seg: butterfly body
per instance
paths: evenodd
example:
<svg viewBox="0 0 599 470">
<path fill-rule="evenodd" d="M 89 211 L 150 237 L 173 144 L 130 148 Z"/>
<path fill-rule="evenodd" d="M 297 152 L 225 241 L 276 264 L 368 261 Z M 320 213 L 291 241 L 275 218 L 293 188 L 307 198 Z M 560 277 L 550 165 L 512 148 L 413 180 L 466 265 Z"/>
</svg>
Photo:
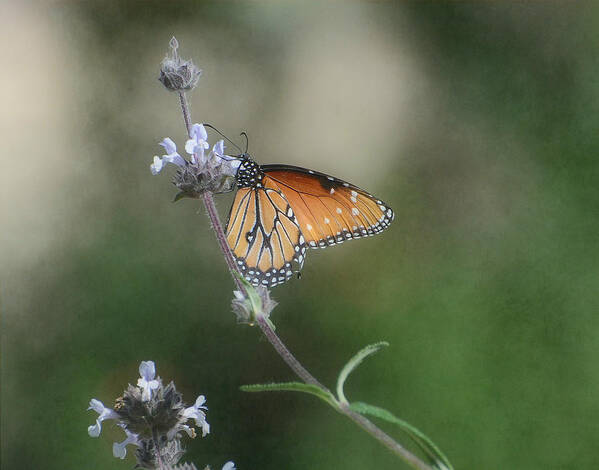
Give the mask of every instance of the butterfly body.
<svg viewBox="0 0 599 470">
<path fill-rule="evenodd" d="M 240 188 L 251 187 L 261 187 L 264 173 L 261 169 L 259 164 L 254 161 L 248 156 L 244 155 L 244 157 L 237 172 L 237 186 Z"/>
<path fill-rule="evenodd" d="M 244 277 L 254 285 L 273 287 L 286 281 L 293 276 L 292 261 L 301 269 L 305 258 L 307 248 L 325 248 L 351 239 L 374 235 L 388 227 L 394 216 L 393 211 L 382 201 L 356 186 L 334 177 L 311 170 L 288 165 L 259 165 L 246 154 L 242 155 L 236 178 L 238 190 L 230 212 L 227 228 L 227 239 Z"/>
</svg>

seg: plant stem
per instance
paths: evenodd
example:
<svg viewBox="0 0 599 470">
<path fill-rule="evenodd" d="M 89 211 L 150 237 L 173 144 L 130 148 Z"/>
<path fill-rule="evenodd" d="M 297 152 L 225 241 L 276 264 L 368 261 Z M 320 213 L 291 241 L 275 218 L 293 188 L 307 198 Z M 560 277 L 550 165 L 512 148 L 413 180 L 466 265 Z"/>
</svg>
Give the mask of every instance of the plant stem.
<svg viewBox="0 0 599 470">
<path fill-rule="evenodd" d="M 235 262 L 226 238 L 224 230 L 217 212 L 212 193 L 208 192 L 204 192 L 202 198 L 216 236 L 218 242 L 234 281 L 239 291 L 245 293 L 246 289 L 241 282 L 236 273 L 241 274 L 238 267 Z"/>
<path fill-rule="evenodd" d="M 187 101 L 186 96 L 184 91 L 179 91 L 178 93 L 180 102 L 181 110 L 182 108 L 183 117 L 187 131 L 189 137 L 191 138 L 191 128 L 192 128 L 190 115 L 189 111 L 189 107 Z"/>
<path fill-rule="evenodd" d="M 339 403 L 337 410 L 348 417 L 381 443 L 417 470 L 432 470 L 430 466 L 411 453 L 365 417 L 351 410 L 347 404 Z M 258 315 L 256 320 L 261 330 L 275 350 L 299 378 L 306 383 L 317 386 L 326 392 L 330 393 L 328 389 L 317 380 L 313 375 L 309 373 L 288 349 L 275 332 L 270 323 L 264 315 Z M 235 262 L 229 246 L 211 193 L 206 191 L 202 197 L 218 242 L 237 288 L 243 292 L 247 292 L 236 274 L 241 274 Z M 191 138 L 191 119 L 185 93 L 180 90 L 179 94 L 180 104 L 188 134 Z"/>
<path fill-rule="evenodd" d="M 162 459 L 159 443 L 156 430 L 152 428 L 152 437 L 156 451 L 156 454 L 160 470 L 165 470 L 166 468 Z"/>
<path fill-rule="evenodd" d="M 362 415 L 350 409 L 348 404 L 339 403 L 340 411 L 347 416 L 385 446 L 403 459 L 414 468 L 420 470 L 432 470 L 430 466 L 414 455 L 398 443 L 387 434 Z"/>
<path fill-rule="evenodd" d="M 387 434 L 366 418 L 350 409 L 348 404 L 337 402 L 337 410 L 348 417 L 361 427 L 372 436 L 393 452 L 402 458 L 414 468 L 420 470 L 431 470 L 431 467 L 410 452 L 394 440 Z M 276 351 L 295 373 L 306 383 L 316 385 L 324 391 L 330 393 L 328 389 L 306 370 L 287 348 L 278 336 L 264 316 L 258 316 L 257 322 L 262 331 Z"/>
<path fill-rule="evenodd" d="M 228 244 L 224 230 L 221 222 L 211 193 L 207 191 L 202 194 L 202 199 L 215 233 L 220 248 L 238 290 L 245 293 L 245 288 L 235 273 L 241 274 L 238 267 L 235 262 Z M 178 93 L 183 116 L 188 135 L 191 139 L 191 120 L 186 95 L 182 90 Z"/>
<path fill-rule="evenodd" d="M 328 389 L 324 386 L 314 377 L 308 372 L 288 349 L 275 332 L 272 327 L 264 316 L 259 315 L 256 320 L 260 328 L 276 351 L 294 372 L 306 383 L 315 385 L 328 392 Z"/>
</svg>

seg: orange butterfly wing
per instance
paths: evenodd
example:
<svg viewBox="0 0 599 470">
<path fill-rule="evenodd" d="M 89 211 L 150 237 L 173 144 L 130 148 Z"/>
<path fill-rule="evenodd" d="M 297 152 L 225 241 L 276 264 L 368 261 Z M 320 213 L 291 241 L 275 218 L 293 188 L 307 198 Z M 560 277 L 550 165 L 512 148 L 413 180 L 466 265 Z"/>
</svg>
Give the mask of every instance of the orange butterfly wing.
<svg viewBox="0 0 599 470">
<path fill-rule="evenodd" d="M 298 220 L 300 229 L 308 246 L 315 248 L 322 248 L 348 240 L 376 234 L 388 227 L 394 217 L 393 211 L 382 201 L 354 185 L 322 173 L 286 165 L 265 165 L 260 167 L 264 174 L 264 186 L 281 192 L 289 203 Z"/>
<path fill-rule="evenodd" d="M 306 250 L 305 241 L 294 213 L 287 200 L 276 189 L 260 187 L 245 187 L 238 190 L 230 212 L 227 228 L 227 241 L 245 278 L 255 286 L 260 285 L 272 287 L 282 283 L 289 279 L 293 274 L 291 262 L 295 261 L 302 267 Z"/>
</svg>

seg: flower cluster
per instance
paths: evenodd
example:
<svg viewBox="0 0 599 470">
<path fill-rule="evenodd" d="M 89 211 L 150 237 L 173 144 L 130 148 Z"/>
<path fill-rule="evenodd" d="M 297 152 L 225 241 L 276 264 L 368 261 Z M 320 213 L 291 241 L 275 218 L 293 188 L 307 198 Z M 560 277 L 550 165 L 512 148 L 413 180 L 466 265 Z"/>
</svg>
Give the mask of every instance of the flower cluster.
<svg viewBox="0 0 599 470">
<path fill-rule="evenodd" d="M 161 378 L 156 376 L 154 361 L 142 361 L 139 367 L 140 376 L 136 386 L 129 385 L 121 397 L 117 398 L 114 409 L 108 408 L 99 400 L 92 398 L 88 410 L 95 410 L 98 414 L 95 424 L 88 427 L 88 434 L 92 437 L 99 437 L 103 421 L 112 420 L 127 434 L 125 440 L 113 444 L 113 456 L 124 460 L 126 453 L 126 446 L 132 445 L 137 447 L 136 452 L 137 466 L 148 469 L 155 469 L 163 465 L 172 467 L 178 463 L 184 452 L 181 440 L 185 433 L 192 438 L 196 437 L 195 428 L 186 424 L 192 419 L 196 427 L 200 429 L 204 438 L 211 430 L 206 418 L 206 401 L 203 395 L 198 396 L 194 405 L 187 407 L 183 403 L 181 394 L 177 391 L 173 382 L 163 386 Z M 233 464 L 229 462 L 222 468 L 233 469 Z"/>
<path fill-rule="evenodd" d="M 234 187 L 237 170 L 241 160 L 224 154 L 224 141 L 220 140 L 215 144 L 210 152 L 206 153 L 209 148 L 207 132 L 204 125 L 195 123 L 190 130 L 190 139 L 186 140 L 185 149 L 190 156 L 189 162 L 177 152 L 176 144 L 168 137 L 161 141 L 160 145 L 164 147 L 166 154 L 160 157 L 154 156 L 153 162 L 150 166 L 152 174 L 156 176 L 169 163 L 177 166 L 178 170 L 173 182 L 180 191 L 175 200 L 185 197 L 191 197 L 196 198 L 204 192 L 221 193 L 231 191 Z"/>
</svg>

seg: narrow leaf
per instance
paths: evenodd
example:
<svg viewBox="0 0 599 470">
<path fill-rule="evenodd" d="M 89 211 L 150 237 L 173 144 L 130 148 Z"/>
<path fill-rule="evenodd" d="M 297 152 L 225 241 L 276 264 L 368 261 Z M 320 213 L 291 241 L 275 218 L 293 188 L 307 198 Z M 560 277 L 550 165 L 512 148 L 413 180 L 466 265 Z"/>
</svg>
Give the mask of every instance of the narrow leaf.
<svg viewBox="0 0 599 470">
<path fill-rule="evenodd" d="M 348 403 L 343 390 L 344 383 L 351 372 L 368 356 L 375 353 L 384 347 L 389 346 L 389 343 L 383 341 L 366 346 L 350 359 L 340 372 L 337 382 L 337 390 L 338 400 L 344 403 Z"/>
<path fill-rule="evenodd" d="M 330 392 L 326 392 L 316 385 L 307 384 L 298 382 L 289 382 L 285 383 L 278 383 L 262 384 L 244 385 L 239 388 L 245 392 L 262 392 L 285 391 L 301 392 L 310 394 L 316 396 L 332 406 L 336 409 L 338 408 L 335 398 Z"/>
<path fill-rule="evenodd" d="M 361 402 L 354 402 L 349 406 L 352 410 L 364 415 L 370 415 L 384 420 L 399 426 L 418 446 L 422 450 L 429 460 L 433 467 L 439 470 L 453 470 L 451 463 L 439 448 L 423 433 L 408 423 L 398 418 L 388 411 L 382 408 Z"/>
</svg>

